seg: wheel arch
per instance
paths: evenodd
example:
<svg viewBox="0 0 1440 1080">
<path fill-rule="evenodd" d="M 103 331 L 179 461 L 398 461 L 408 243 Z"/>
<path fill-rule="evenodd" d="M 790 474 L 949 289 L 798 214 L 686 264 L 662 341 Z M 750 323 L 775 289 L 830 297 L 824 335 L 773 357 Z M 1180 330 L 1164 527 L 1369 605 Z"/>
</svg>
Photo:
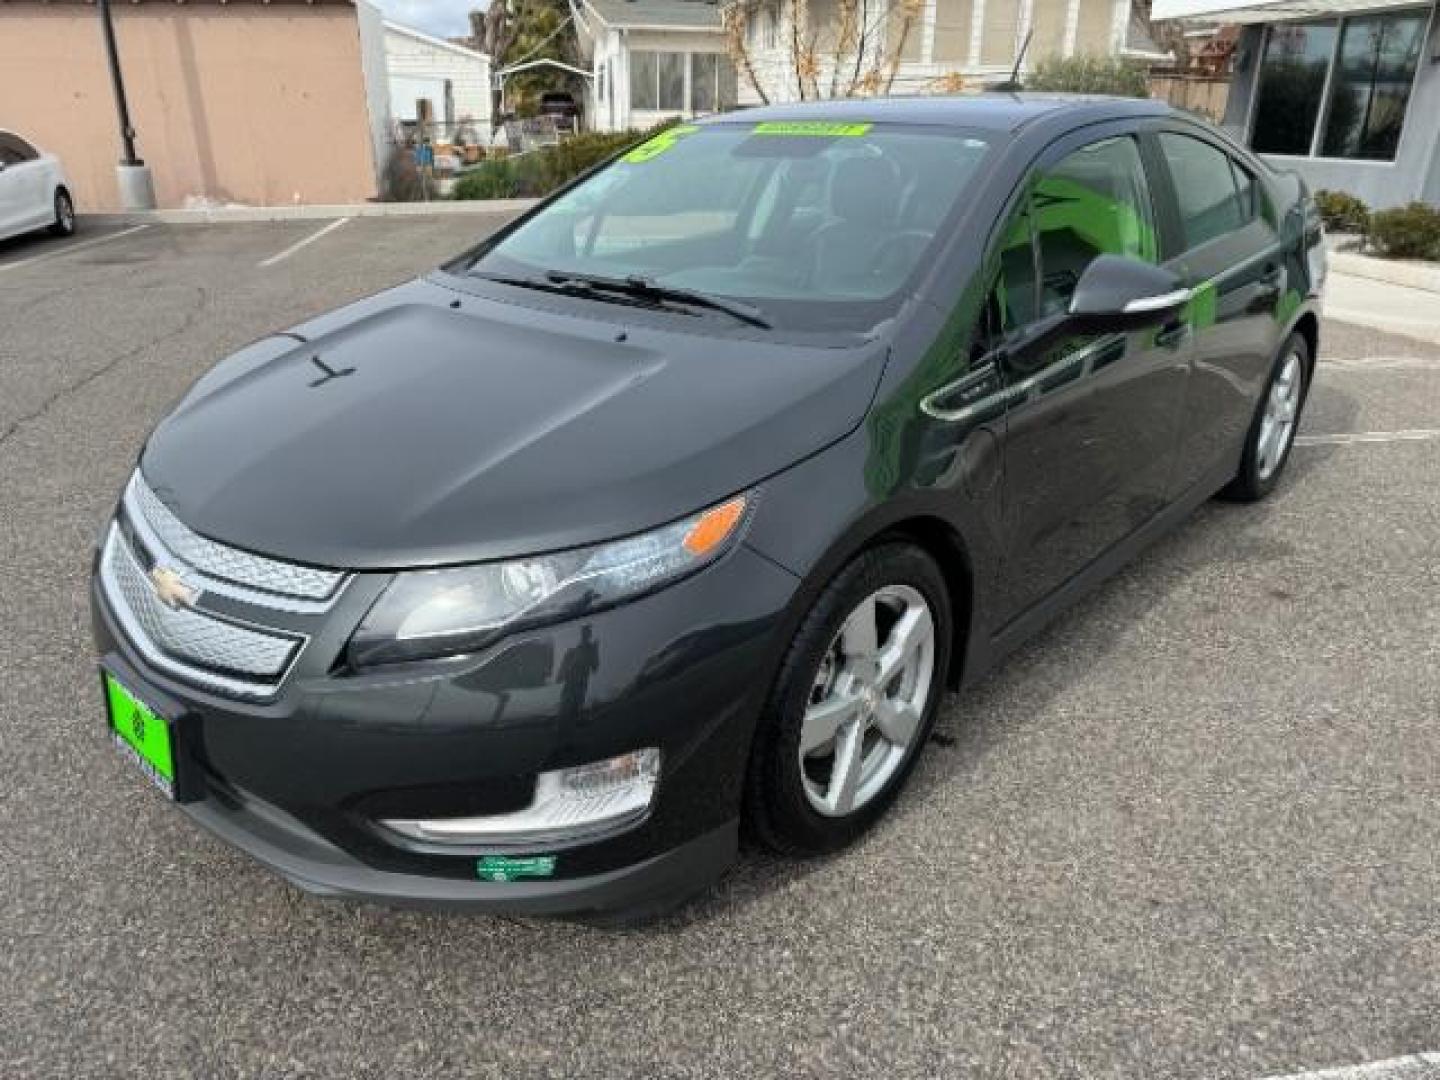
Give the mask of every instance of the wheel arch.
<svg viewBox="0 0 1440 1080">
<path fill-rule="evenodd" d="M 950 660 L 946 675 L 947 685 L 952 689 L 958 688 L 963 678 L 967 645 L 970 637 L 974 600 L 974 570 L 970 552 L 962 536 L 952 523 L 939 516 L 920 514 L 893 522 L 875 534 L 862 546 L 861 551 L 897 540 L 910 542 L 924 550 L 935 562 L 946 582 L 951 606 L 952 623 Z"/>
</svg>

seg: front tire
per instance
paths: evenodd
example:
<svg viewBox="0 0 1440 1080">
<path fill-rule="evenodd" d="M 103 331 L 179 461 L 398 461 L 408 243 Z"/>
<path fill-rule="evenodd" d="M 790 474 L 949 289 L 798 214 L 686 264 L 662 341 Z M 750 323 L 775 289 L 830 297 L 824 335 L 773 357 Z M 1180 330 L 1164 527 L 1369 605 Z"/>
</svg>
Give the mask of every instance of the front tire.
<svg viewBox="0 0 1440 1080">
<path fill-rule="evenodd" d="M 1238 501 L 1256 501 L 1268 495 L 1276 487 L 1290 455 L 1306 395 L 1311 360 L 1307 340 L 1297 332 L 1288 338 L 1280 352 L 1249 432 L 1239 471 L 1222 493 L 1225 497 Z"/>
<path fill-rule="evenodd" d="M 784 854 L 813 855 L 844 847 L 871 826 L 892 803 L 921 754 L 942 701 L 953 636 L 953 618 L 946 581 L 932 558 L 916 545 L 895 542 L 865 551 L 841 570 L 820 595 L 792 641 L 759 724 L 746 780 L 746 819 L 751 831 L 764 845 Z"/>
<path fill-rule="evenodd" d="M 54 219 L 49 227 L 50 234 L 59 237 L 67 237 L 73 235 L 76 230 L 76 220 L 73 199 L 66 188 L 58 188 L 54 196 Z"/>
</svg>

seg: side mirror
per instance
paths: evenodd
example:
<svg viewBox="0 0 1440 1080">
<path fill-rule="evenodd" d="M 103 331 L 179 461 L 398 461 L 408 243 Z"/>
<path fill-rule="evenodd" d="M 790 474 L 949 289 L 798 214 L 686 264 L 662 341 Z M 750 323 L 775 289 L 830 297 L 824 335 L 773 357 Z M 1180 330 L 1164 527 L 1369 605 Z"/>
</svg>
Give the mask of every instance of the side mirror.
<svg viewBox="0 0 1440 1080">
<path fill-rule="evenodd" d="M 1076 286 L 1069 309 L 1072 325 L 1096 332 L 1118 332 L 1162 324 L 1172 319 L 1191 298 L 1193 292 L 1172 271 L 1135 259 L 1112 255 L 1102 255 L 1095 258 L 1083 272 Z"/>
</svg>

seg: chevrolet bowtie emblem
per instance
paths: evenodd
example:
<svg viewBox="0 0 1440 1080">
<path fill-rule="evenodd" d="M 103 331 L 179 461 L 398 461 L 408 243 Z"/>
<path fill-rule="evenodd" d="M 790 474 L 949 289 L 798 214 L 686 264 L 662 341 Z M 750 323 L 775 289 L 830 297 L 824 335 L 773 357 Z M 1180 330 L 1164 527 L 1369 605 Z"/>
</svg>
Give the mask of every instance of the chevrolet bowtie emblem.
<svg viewBox="0 0 1440 1080">
<path fill-rule="evenodd" d="M 158 565 L 150 569 L 149 576 L 158 597 L 168 608 L 177 609 L 193 607 L 200 597 L 201 591 L 187 584 L 177 572 L 167 567 Z"/>
</svg>

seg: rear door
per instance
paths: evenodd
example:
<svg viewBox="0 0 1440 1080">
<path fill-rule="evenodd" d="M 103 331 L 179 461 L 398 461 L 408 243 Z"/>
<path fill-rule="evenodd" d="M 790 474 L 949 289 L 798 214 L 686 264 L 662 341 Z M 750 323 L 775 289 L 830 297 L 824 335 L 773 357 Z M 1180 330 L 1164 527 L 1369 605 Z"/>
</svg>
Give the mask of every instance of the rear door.
<svg viewBox="0 0 1440 1080">
<path fill-rule="evenodd" d="M 40 159 L 38 151 L 24 140 L 10 133 L 0 132 L 0 161 L 5 161 L 6 167 L 0 174 L 0 230 L 7 234 L 40 226 L 49 220 L 51 209 L 50 195 L 47 189 L 48 165 Z"/>
<path fill-rule="evenodd" d="M 16 169 L 21 161 L 20 155 L 9 143 L 9 135 L 0 131 L 0 237 L 6 237 L 21 228 L 24 178 Z"/>
<path fill-rule="evenodd" d="M 1008 551 L 1005 571 L 1006 619 L 1015 617 L 1053 592 L 1163 507 L 1175 454 L 1175 427 L 1182 407 L 1188 357 L 1185 340 L 1147 332 L 1075 335 L 1041 351 L 1010 350 L 1001 362 L 1009 402 L 1004 463 L 1004 516 Z M 1023 343 L 1025 325 L 1066 309 L 1082 273 L 1096 256 L 1112 253 L 1155 263 L 1160 255 L 1156 218 L 1137 132 L 1127 125 L 1109 125 L 1072 134 L 1049 148 L 1032 172 L 1026 212 L 1009 226 L 1004 242 L 1003 319 L 1017 329 L 1007 339 Z"/>
<path fill-rule="evenodd" d="M 1263 188 L 1246 163 L 1230 153 L 1221 140 L 1196 127 L 1171 125 L 1155 134 L 1150 161 L 1162 216 L 1166 264 L 1197 292 L 1185 315 L 1185 331 L 1191 334 L 1192 374 L 1180 426 L 1179 447 L 1170 493 L 1173 498 L 1227 464 L 1242 445 L 1253 417 L 1255 405 L 1276 351 L 1284 299 L 1297 284 L 1289 280 L 1274 209 L 1266 204 Z"/>
</svg>

